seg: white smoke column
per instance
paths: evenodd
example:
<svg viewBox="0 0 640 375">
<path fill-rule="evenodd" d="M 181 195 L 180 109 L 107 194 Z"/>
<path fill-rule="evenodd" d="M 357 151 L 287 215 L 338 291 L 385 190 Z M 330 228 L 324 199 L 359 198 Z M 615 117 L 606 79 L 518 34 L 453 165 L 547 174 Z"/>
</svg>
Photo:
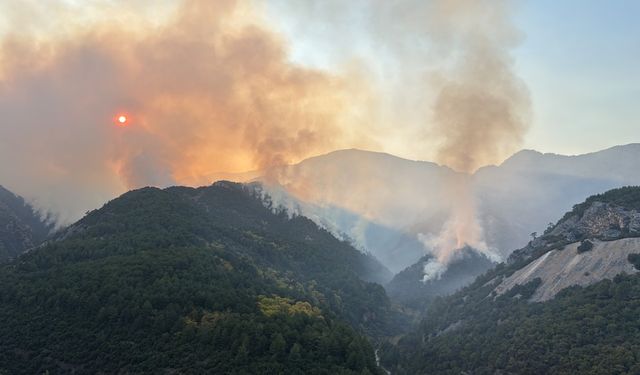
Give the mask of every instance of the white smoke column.
<svg viewBox="0 0 640 375">
<path fill-rule="evenodd" d="M 272 0 L 279 6 L 276 13 L 294 13 L 292 35 L 305 35 L 314 43 L 304 43 L 301 47 L 304 56 L 315 56 L 309 45 L 320 45 L 333 52 L 328 61 L 335 66 L 346 56 L 354 55 L 356 60 L 365 64 L 381 100 L 370 108 L 377 120 L 372 126 L 372 130 L 390 152 L 402 155 L 409 148 L 411 153 L 427 160 L 434 160 L 464 174 L 471 173 L 481 166 L 499 163 L 518 149 L 529 126 L 530 101 L 526 85 L 516 76 L 511 51 L 521 42 L 522 36 L 511 21 L 516 2 L 504 0 L 368 0 L 305 2 L 291 0 Z M 484 249 L 481 230 L 466 177 L 451 181 L 449 217 L 438 236 L 421 236 L 425 246 L 445 263 L 452 259 L 450 253 L 465 244 Z M 410 232 L 433 233 L 433 229 L 424 224 L 418 217 L 402 228 Z M 408 222 L 410 209 L 397 216 L 397 221 Z M 357 212 L 365 212 L 369 204 L 365 202 Z M 430 196 L 425 187 L 425 198 L 432 200 L 439 199 Z M 399 200 L 399 193 L 389 199 Z M 421 217 L 429 217 L 425 209 Z M 385 125 L 394 128 L 389 132 Z"/>
<path fill-rule="evenodd" d="M 458 251 L 468 246 L 494 261 L 500 261 L 499 257 L 494 250 L 488 247 L 485 241 L 483 230 L 476 213 L 476 206 L 471 189 L 470 176 L 461 173 L 457 178 L 450 182 L 451 191 L 452 213 L 450 217 L 445 223 L 440 233 L 436 236 L 431 235 L 419 234 L 419 238 L 426 248 L 434 256 L 424 267 L 424 281 L 439 279 L 446 270 L 449 263 L 455 260 Z"/>
<path fill-rule="evenodd" d="M 529 125 L 529 96 L 525 85 L 514 73 L 513 60 L 509 53 L 518 41 L 518 34 L 511 22 L 509 3 L 501 1 L 434 1 L 434 15 L 431 19 L 440 35 L 439 40 L 455 53 L 451 55 L 452 63 L 449 68 L 434 74 L 441 88 L 433 107 L 433 132 L 440 140 L 437 156 L 438 161 L 465 174 L 451 182 L 452 213 L 437 238 L 422 237 L 423 243 L 435 254 L 435 259 L 442 267 L 427 264 L 425 268 L 425 280 L 440 276 L 457 251 L 467 245 L 496 260 L 495 254 L 487 248 L 477 215 L 469 175 L 481 166 L 498 162 L 518 148 Z"/>
</svg>

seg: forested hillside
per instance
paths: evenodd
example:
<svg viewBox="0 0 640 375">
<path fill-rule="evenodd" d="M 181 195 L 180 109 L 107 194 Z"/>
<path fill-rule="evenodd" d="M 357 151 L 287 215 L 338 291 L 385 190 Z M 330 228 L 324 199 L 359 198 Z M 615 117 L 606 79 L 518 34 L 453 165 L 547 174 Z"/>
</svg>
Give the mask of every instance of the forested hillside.
<svg viewBox="0 0 640 375">
<path fill-rule="evenodd" d="M 365 336 L 378 337 L 389 333 L 396 318 L 382 287 L 367 281 L 386 271 L 379 263 L 330 235 L 305 218 L 275 214 L 245 186 L 224 182 L 198 189 L 176 187 L 163 190 L 148 188 L 130 192 L 94 211 L 41 247 L 0 268 L 0 371 L 8 374 L 125 372 L 130 373 L 206 373 L 368 374 L 379 373 L 371 345 Z"/>
<path fill-rule="evenodd" d="M 398 273 L 385 287 L 391 299 L 405 306 L 415 310 L 419 313 L 423 312 L 436 297 L 451 294 L 473 282 L 475 278 L 493 267 L 496 264 L 483 255 L 469 247 L 460 250 L 457 255 L 448 266 L 446 271 L 438 277 L 431 280 L 423 281 L 425 264 L 434 256 L 426 255 L 415 264 Z"/>
<path fill-rule="evenodd" d="M 25 202 L 23 198 L 18 196 L 1 186 L 0 187 L 0 263 L 17 256 L 26 250 L 39 244 L 45 239 L 52 227 L 52 226 L 42 219 L 32 206 Z"/>
<path fill-rule="evenodd" d="M 506 373 L 531 374 L 640 374 L 640 275 L 628 263 L 640 270 L 640 241 L 634 238 L 640 204 L 640 187 L 626 187 L 592 197 L 577 206 L 542 236 L 514 255 L 508 264 L 502 264 L 479 278 L 470 286 L 449 297 L 437 299 L 430 307 L 423 322 L 415 332 L 404 337 L 395 345 L 386 342 L 382 351 L 382 363 L 396 374 L 455 374 L 464 373 L 483 374 Z M 563 271 L 562 279 L 574 279 L 587 285 L 567 287 L 546 302 L 536 302 L 531 298 L 546 280 L 533 278 L 523 285 L 500 291 L 496 289 L 503 281 L 527 265 L 537 266 L 536 272 L 547 266 L 542 260 L 558 252 L 569 255 L 572 260 Z M 632 273 L 620 273 L 613 277 L 594 280 L 590 274 L 572 266 L 591 257 L 612 258 L 620 254 L 591 254 L 598 251 L 622 252 L 629 249 L 617 249 L 615 243 L 636 244 L 638 251 L 624 256 L 625 269 L 631 268 Z M 589 239 L 593 241 L 610 241 L 610 245 L 581 250 L 576 248 Z M 600 267 L 617 266 L 601 261 Z"/>
</svg>

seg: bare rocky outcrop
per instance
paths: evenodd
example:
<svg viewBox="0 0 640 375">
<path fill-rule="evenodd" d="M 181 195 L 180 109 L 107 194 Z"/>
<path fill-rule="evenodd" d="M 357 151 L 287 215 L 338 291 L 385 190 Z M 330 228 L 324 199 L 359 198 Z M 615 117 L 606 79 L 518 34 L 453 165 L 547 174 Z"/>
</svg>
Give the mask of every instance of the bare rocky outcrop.
<svg viewBox="0 0 640 375">
<path fill-rule="evenodd" d="M 514 251 L 509 258 L 509 263 L 521 262 L 544 255 L 548 251 L 561 248 L 569 244 L 587 239 L 595 239 L 607 241 L 630 237 L 640 237 L 640 211 L 601 201 L 592 201 L 585 207 L 576 208 L 542 236 L 533 240 L 522 249 Z"/>
<path fill-rule="evenodd" d="M 604 194 L 592 197 L 577 205 L 556 224 L 552 226 L 540 237 L 533 240 L 525 247 L 514 252 L 509 259 L 510 267 L 517 270 L 500 281 L 495 291 L 499 296 L 517 285 L 524 285 L 538 278 L 542 281 L 531 298 L 532 301 L 543 301 L 553 298 L 560 290 L 575 285 L 585 286 L 606 279 L 611 279 L 621 273 L 633 273 L 638 272 L 627 258 L 631 254 L 640 253 L 640 207 L 638 201 L 638 188 L 629 187 L 610 191 Z"/>
<path fill-rule="evenodd" d="M 576 250 L 581 242 L 572 243 L 561 250 L 551 250 L 514 273 L 505 279 L 494 290 L 499 296 L 517 285 L 524 285 L 537 278 L 541 278 L 541 282 L 530 300 L 537 302 L 551 299 L 561 290 L 574 285 L 585 286 L 606 279 L 612 279 L 617 275 L 623 273 L 631 274 L 638 272 L 628 260 L 629 254 L 640 253 L 640 238 L 626 238 L 618 240 L 606 241 L 594 240 L 592 250 L 580 253 Z"/>
<path fill-rule="evenodd" d="M 621 238 L 627 236 L 640 236 L 640 212 L 611 204 L 603 202 L 595 201 L 583 212 L 581 216 L 574 214 L 559 224 L 550 231 L 550 236 L 560 236 L 569 241 L 574 242 L 586 238 L 598 238 L 604 240 L 612 240 Z"/>
</svg>

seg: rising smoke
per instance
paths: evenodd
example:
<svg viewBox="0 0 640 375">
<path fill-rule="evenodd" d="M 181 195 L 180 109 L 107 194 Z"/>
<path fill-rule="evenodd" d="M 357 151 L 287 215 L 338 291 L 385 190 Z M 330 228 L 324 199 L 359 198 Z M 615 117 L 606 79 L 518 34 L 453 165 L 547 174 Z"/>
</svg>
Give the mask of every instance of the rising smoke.
<svg viewBox="0 0 640 375">
<path fill-rule="evenodd" d="M 512 23 L 514 3 L 506 0 L 434 0 L 428 1 L 406 0 L 352 0 L 347 7 L 344 2 L 327 0 L 320 3 L 297 2 L 294 19 L 300 20 L 295 32 L 303 34 L 307 28 L 326 35 L 322 27 L 328 22 L 335 26 L 331 44 L 338 43 L 339 55 L 355 46 L 366 46 L 354 51 L 365 60 L 372 60 L 371 50 L 381 62 L 371 69 L 377 92 L 385 94 L 387 104 L 375 109 L 378 117 L 393 119 L 391 123 L 414 131 L 402 134 L 404 144 L 423 148 L 412 153 L 448 166 L 462 174 L 446 180 L 450 206 L 449 219 L 445 221 L 439 234 L 426 231 L 418 236 L 428 250 L 435 255 L 434 263 L 428 266 L 426 277 L 430 278 L 442 273 L 459 248 L 468 245 L 495 260 L 494 252 L 485 244 L 482 227 L 479 223 L 469 175 L 481 166 L 498 163 L 518 149 L 529 126 L 530 104 L 527 88 L 515 73 L 511 51 L 521 41 L 521 35 Z M 350 205 L 351 210 L 366 212 L 371 204 L 356 208 Z M 350 23 L 357 23 L 358 31 L 350 28 Z M 412 135 L 412 141 L 407 143 L 407 134 Z M 395 136 L 389 136 L 387 142 L 392 143 Z M 275 1 L 290 5 L 286 0 Z"/>
<path fill-rule="evenodd" d="M 518 148 L 529 123 L 529 101 L 526 88 L 515 74 L 511 52 L 521 38 L 512 23 L 511 3 L 503 0 L 367 0 L 310 2 L 271 0 L 298 22 L 297 35 L 309 29 L 321 37 L 305 44 L 334 57 L 334 63 L 315 68 L 296 62 L 278 24 L 264 14 L 263 3 L 249 0 L 176 0 L 163 7 L 152 1 L 129 2 L 123 1 L 94 2 L 87 17 L 79 19 L 75 2 L 53 1 L 49 2 L 22 2 L 0 7 L 7 20 L 15 20 L 0 32 L 0 183 L 36 201 L 39 206 L 59 214 L 61 222 L 67 222 L 131 187 L 208 184 L 217 172 L 237 172 L 269 168 L 340 148 L 362 147 L 436 161 L 462 173 L 446 187 L 450 216 L 436 237 L 425 230 L 420 239 L 444 266 L 457 248 L 466 244 L 487 253 L 467 175 L 483 165 L 497 163 Z M 417 207 L 414 201 L 373 206 L 367 195 L 351 194 L 348 175 L 340 188 L 328 183 L 321 188 L 290 173 L 286 178 L 294 181 L 299 194 L 341 207 L 374 221 L 384 212 L 403 217 L 403 225 L 412 233 L 420 233 L 420 224 L 428 214 L 405 215 L 405 207 Z M 119 111 L 131 115 L 130 127 L 116 127 L 111 121 Z M 395 190 L 376 199 L 389 202 L 403 198 Z M 419 207 L 442 206 L 426 193 Z M 376 187 L 361 182 L 362 192 Z M 148 17 L 139 14 L 153 10 Z"/>
<path fill-rule="evenodd" d="M 438 75 L 442 83 L 434 105 L 433 131 L 441 140 L 437 156 L 442 163 L 462 172 L 471 173 L 481 166 L 499 162 L 518 148 L 529 125 L 529 96 L 525 85 L 514 73 L 512 59 L 509 52 L 517 40 L 517 33 L 510 21 L 509 7 L 505 1 L 436 1 L 438 11 L 433 14 L 448 20 L 441 28 L 440 39 L 455 51 L 452 67 Z M 425 266 L 425 281 L 441 275 L 443 267 L 439 266 L 448 264 L 455 252 L 467 245 L 483 253 L 493 260 L 497 260 L 496 253 L 487 247 L 477 214 L 469 176 L 464 176 L 451 182 L 453 209 L 451 216 L 436 239 L 426 238 L 425 243 L 430 245 L 437 258 Z"/>
<path fill-rule="evenodd" d="M 266 27 L 250 2 L 226 0 L 187 0 L 168 10 L 162 20 L 125 16 L 129 2 L 103 3 L 87 23 L 75 22 L 73 10 L 63 2 L 12 4 L 21 9 L 5 9 L 23 20 L 4 33 L 0 46 L 0 176 L 2 183 L 19 193 L 35 199 L 43 208 L 60 213 L 62 222 L 77 218 L 83 212 L 128 189 L 147 185 L 208 184 L 211 173 L 219 171 L 243 171 L 296 161 L 307 156 L 354 144 L 364 146 L 367 137 L 359 133 L 355 139 L 347 139 L 352 106 L 367 89 L 339 75 L 301 67 L 288 62 L 285 42 Z M 131 122 L 129 127 L 113 127 L 112 118 L 121 111 L 130 114 Z M 57 17 L 54 26 L 44 23 L 43 12 Z"/>
</svg>

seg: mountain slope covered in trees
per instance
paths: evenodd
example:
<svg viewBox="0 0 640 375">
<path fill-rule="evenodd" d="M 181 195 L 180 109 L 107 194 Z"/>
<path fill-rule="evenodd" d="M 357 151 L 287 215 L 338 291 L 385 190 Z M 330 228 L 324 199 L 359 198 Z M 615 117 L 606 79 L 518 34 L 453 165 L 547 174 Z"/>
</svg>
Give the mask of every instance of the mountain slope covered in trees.
<svg viewBox="0 0 640 375">
<path fill-rule="evenodd" d="M 0 187 L 0 262 L 13 258 L 25 251 L 41 243 L 46 237 L 51 229 L 51 225 L 47 224 L 40 216 L 32 206 L 25 202 L 23 198 L 18 196 L 1 186 Z"/>
<path fill-rule="evenodd" d="M 634 220 L 640 207 L 640 187 L 628 187 L 610 191 L 590 198 L 576 206 L 542 236 L 533 241 L 525 248 L 515 252 L 508 263 L 503 263 L 479 278 L 470 286 L 451 296 L 439 299 L 431 305 L 418 329 L 400 340 L 396 346 L 386 342 L 381 352 L 383 365 L 398 374 L 506 373 L 535 374 L 547 373 L 558 374 L 635 374 L 640 372 L 640 274 L 622 272 L 613 277 L 594 280 L 585 286 L 571 286 L 559 292 L 551 299 L 541 302 L 531 298 L 544 281 L 537 277 L 498 293 L 496 289 L 503 280 L 552 252 L 563 251 L 581 252 L 598 251 L 618 251 L 615 246 L 578 250 L 575 241 L 608 241 L 613 244 L 622 239 L 636 236 Z M 640 245 L 635 253 L 625 254 L 626 261 L 640 270 Z M 622 217 L 631 218 L 614 227 L 609 224 L 619 222 Z M 588 277 L 591 275 L 568 275 L 564 277 Z M 609 215 L 615 211 L 622 216 Z M 582 273 L 582 269 L 577 268 L 573 271 Z"/>
<path fill-rule="evenodd" d="M 271 212 L 248 186 L 222 182 L 209 187 L 195 189 L 176 187 L 163 190 L 148 188 L 130 192 L 110 202 L 60 233 L 45 245 L 1 267 L 0 272 L 0 370 L 10 374 L 123 372 L 130 373 L 210 373 L 379 374 L 371 345 L 365 336 L 376 337 L 388 334 L 396 316 L 381 286 L 368 281 L 385 272 L 381 265 L 344 242 L 339 241 L 307 219 Z"/>
<path fill-rule="evenodd" d="M 493 267 L 495 263 L 482 254 L 469 247 L 465 247 L 459 251 L 448 266 L 446 271 L 431 280 L 423 281 L 424 273 L 424 268 L 428 261 L 434 257 L 430 255 L 426 255 L 415 264 L 398 273 L 385 287 L 391 299 L 405 306 L 421 312 L 437 297 L 451 294 L 459 289 L 472 283 L 476 277 Z"/>
<path fill-rule="evenodd" d="M 456 201 L 454 186 L 461 175 L 444 166 L 428 162 L 408 160 L 386 154 L 359 150 L 342 150 L 307 159 L 297 164 L 244 175 L 226 176 L 241 181 L 257 179 L 266 182 L 279 182 L 270 191 L 280 191 L 279 198 L 282 204 L 296 206 L 298 201 L 306 203 L 295 208 L 304 215 L 325 226 L 347 235 L 373 254 L 395 273 L 417 262 L 425 253 L 423 244 L 418 240 L 419 234 L 438 235 L 455 208 L 450 203 Z M 486 244 L 506 259 L 512 250 L 522 247 L 528 242 L 530 233 L 542 231 L 575 204 L 594 194 L 622 186 L 640 184 L 640 170 L 637 166 L 640 155 L 640 143 L 617 146 L 592 153 L 570 156 L 524 150 L 515 154 L 499 165 L 483 167 L 469 176 L 480 225 L 483 229 Z"/>
</svg>

